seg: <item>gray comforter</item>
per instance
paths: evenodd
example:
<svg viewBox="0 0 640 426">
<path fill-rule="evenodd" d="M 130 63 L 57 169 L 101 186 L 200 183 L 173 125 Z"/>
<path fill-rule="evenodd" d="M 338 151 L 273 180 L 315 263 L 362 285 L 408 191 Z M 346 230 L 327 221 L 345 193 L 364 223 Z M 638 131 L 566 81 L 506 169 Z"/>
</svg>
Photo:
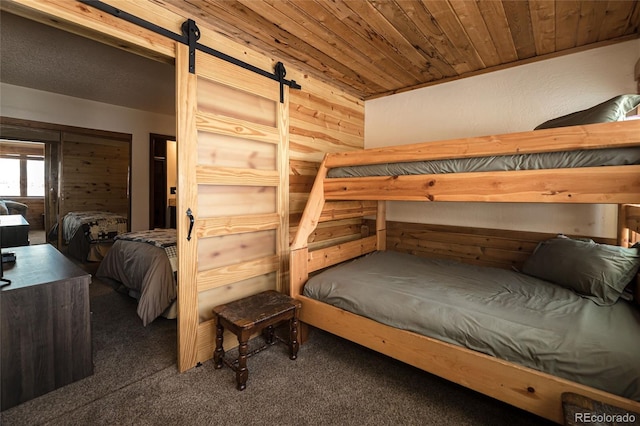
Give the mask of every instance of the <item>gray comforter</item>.
<svg viewBox="0 0 640 426">
<path fill-rule="evenodd" d="M 165 311 L 177 297 L 177 289 L 175 277 L 165 248 L 142 242 L 130 241 L 118 239 L 102 261 L 97 271 L 96 276 L 104 279 L 115 280 L 134 292 L 139 298 L 137 313 L 142 320 L 145 327 Z"/>
<path fill-rule="evenodd" d="M 427 259 L 396 252 L 376 252 L 364 257 L 327 270 L 311 278 L 305 286 L 304 295 L 391 326 L 415 332 L 490 355 L 635 400 L 640 400 L 640 310 L 625 301 L 619 301 L 612 306 L 599 306 L 567 289 L 514 271 L 469 265 L 447 260 Z"/>
</svg>

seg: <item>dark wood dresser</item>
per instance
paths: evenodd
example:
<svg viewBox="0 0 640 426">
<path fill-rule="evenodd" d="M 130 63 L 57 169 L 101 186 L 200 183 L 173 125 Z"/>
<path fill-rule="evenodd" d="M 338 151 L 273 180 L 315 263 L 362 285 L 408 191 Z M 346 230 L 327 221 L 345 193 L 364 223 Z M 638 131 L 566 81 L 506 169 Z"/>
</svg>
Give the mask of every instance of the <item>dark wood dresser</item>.
<svg viewBox="0 0 640 426">
<path fill-rule="evenodd" d="M 24 246 L 29 245 L 29 224 L 23 216 L 19 215 L 0 215 L 0 247 L 5 247 Z"/>
<path fill-rule="evenodd" d="M 2 252 L 15 252 L 16 263 L 4 263 L 4 278 L 11 280 L 11 285 L 2 287 L 0 294 L 1 409 L 4 410 L 68 384 L 93 374 L 90 313 L 89 287 L 91 276 L 71 262 L 52 246 L 46 244 L 6 249 Z"/>
</svg>

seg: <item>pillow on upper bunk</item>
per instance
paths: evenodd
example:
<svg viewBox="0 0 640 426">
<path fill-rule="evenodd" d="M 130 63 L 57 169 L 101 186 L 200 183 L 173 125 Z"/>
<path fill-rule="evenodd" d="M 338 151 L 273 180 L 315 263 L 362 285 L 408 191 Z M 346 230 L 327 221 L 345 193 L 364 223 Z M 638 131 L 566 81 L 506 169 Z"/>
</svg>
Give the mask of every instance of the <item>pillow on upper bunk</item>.
<svg viewBox="0 0 640 426">
<path fill-rule="evenodd" d="M 640 254 L 637 248 L 626 248 L 598 243 L 587 239 L 572 239 L 560 234 L 558 237 L 539 243 L 533 253 L 525 262 L 523 266 L 523 273 L 548 281 L 573 290 L 577 293 L 592 300 L 599 305 L 612 305 L 619 299 L 625 288 L 632 280 L 640 267 Z"/>
<path fill-rule="evenodd" d="M 587 109 L 556 118 L 545 122 L 535 127 L 535 130 L 550 128 L 599 123 L 619 121 L 624 119 L 627 113 L 640 106 L 640 95 L 627 94 L 629 95 L 620 95 L 602 103 Z"/>
</svg>

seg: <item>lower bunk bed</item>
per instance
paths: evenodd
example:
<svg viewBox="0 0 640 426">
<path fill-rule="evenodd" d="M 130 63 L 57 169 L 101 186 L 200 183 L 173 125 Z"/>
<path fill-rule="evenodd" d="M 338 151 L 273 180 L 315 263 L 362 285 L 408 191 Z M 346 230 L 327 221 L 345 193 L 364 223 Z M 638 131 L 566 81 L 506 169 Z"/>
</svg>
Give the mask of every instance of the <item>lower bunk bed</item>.
<svg viewBox="0 0 640 426">
<path fill-rule="evenodd" d="M 160 316 L 170 319 L 176 319 L 177 279 L 177 273 L 176 229 L 155 229 L 154 230 L 130 232 L 116 236 L 113 246 L 104 257 L 96 273 L 97 277 L 111 284 L 118 290 L 125 293 L 138 300 L 137 313 L 145 327 Z"/>
<path fill-rule="evenodd" d="M 444 174 L 426 170 L 401 174 L 390 168 L 390 163 L 565 151 L 594 150 L 611 147 L 640 147 L 640 121 L 606 123 L 384 148 L 327 155 L 320 167 L 290 247 L 290 295 L 302 302 L 300 322 L 329 332 L 469 388 L 558 423 L 564 423 L 562 395 L 577 394 L 640 415 L 640 313 L 638 305 L 624 299 L 624 288 L 637 274 L 637 250 L 629 248 L 640 229 L 640 165 L 636 160 L 614 164 L 603 163 L 527 170 L 454 171 Z M 528 274 L 504 270 L 499 278 L 478 279 L 486 270 L 467 265 L 464 273 L 436 261 L 417 279 L 422 299 L 403 283 L 411 268 L 404 261 L 424 267 L 423 261 L 407 260 L 403 255 L 387 252 L 386 200 L 433 201 L 615 204 L 619 207 L 618 240 L 619 250 L 630 250 L 635 263 L 613 290 L 601 287 L 599 293 L 582 280 L 571 281 L 579 269 L 556 270 L 556 277 L 544 275 L 552 269 L 530 263 Z M 375 236 L 365 232 L 334 244 L 322 244 L 313 240 L 317 224 L 341 218 L 363 218 L 363 222 L 375 215 Z M 369 166 L 383 163 L 385 170 L 377 176 L 355 174 L 335 175 L 335 168 Z M 343 276 L 353 263 L 364 285 L 354 294 L 344 288 Z M 427 312 L 424 325 L 416 320 L 419 309 Z M 444 286 L 443 276 L 453 276 L 455 280 Z M 403 322 L 396 323 L 401 313 L 411 314 Z M 372 309 L 364 300 L 383 303 Z M 393 306 L 389 300 L 399 295 L 401 302 Z M 356 266 L 361 262 L 371 263 L 363 269 Z M 465 283 L 465 273 L 476 280 Z M 328 276 L 329 283 L 315 287 Z M 592 299 L 582 296 L 593 290 Z M 586 285 L 577 290 L 571 284 Z M 358 278 L 346 279 L 352 285 Z M 499 327 L 507 333 L 494 333 Z M 500 305 L 509 309 L 497 311 Z"/>
<path fill-rule="evenodd" d="M 375 251 L 369 254 L 327 269 L 311 277 L 304 286 L 291 292 L 303 303 L 299 319 L 304 323 L 327 331 L 492 397 L 559 423 L 563 423 L 563 394 L 577 394 L 640 415 L 640 340 L 632 337 L 640 334 L 640 309 L 634 302 L 619 297 L 614 304 L 601 305 L 560 285 L 516 271 L 468 264 L 446 259 L 431 259 L 393 251 Z M 636 272 L 639 256 L 635 255 L 632 268 Z"/>
</svg>

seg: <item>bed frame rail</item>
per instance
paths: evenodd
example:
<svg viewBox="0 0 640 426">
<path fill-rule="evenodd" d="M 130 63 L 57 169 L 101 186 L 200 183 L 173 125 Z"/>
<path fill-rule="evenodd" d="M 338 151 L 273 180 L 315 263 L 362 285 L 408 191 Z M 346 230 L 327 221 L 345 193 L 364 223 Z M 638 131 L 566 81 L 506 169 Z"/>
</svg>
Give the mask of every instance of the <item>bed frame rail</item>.
<svg viewBox="0 0 640 426">
<path fill-rule="evenodd" d="M 457 346 L 443 342 L 408 331 L 396 329 L 366 318 L 303 296 L 298 296 L 303 304 L 300 314 L 300 321 L 342 337 L 436 375 L 561 424 L 563 424 L 562 393 L 571 392 L 633 412 L 640 413 L 640 403 L 573 382 Z"/>
<path fill-rule="evenodd" d="M 428 201 L 505 202 L 568 203 L 591 203 L 614 204 L 638 202 L 640 198 L 640 165 L 630 165 L 574 169 L 532 170 L 424 175 L 380 176 L 349 178 L 329 178 L 324 181 L 324 196 L 329 200 L 379 200 Z"/>
<path fill-rule="evenodd" d="M 308 252 L 309 273 L 317 271 L 374 251 L 376 250 L 376 237 L 372 236 L 361 239 L 330 247 Z"/>
</svg>

